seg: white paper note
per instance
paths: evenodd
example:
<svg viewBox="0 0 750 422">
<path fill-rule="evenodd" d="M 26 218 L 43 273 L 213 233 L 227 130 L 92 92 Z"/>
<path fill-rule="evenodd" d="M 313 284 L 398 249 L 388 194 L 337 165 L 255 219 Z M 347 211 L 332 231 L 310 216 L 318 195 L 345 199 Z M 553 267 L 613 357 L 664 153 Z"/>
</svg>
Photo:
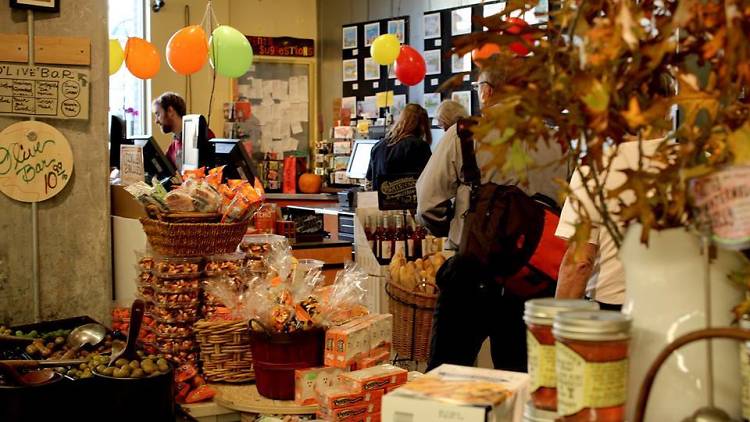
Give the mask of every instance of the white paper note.
<svg viewBox="0 0 750 422">
<path fill-rule="evenodd" d="M 299 101 L 298 97 L 300 96 L 299 89 L 298 77 L 294 76 L 289 78 L 288 82 L 289 88 L 289 101 L 293 102 L 298 101 Z"/>
<path fill-rule="evenodd" d="M 289 96 L 289 80 L 274 80 L 274 98 L 284 101 L 288 100 Z"/>
<path fill-rule="evenodd" d="M 262 83 L 263 98 L 273 98 L 274 82 L 274 80 L 263 80 Z"/>
<path fill-rule="evenodd" d="M 250 81 L 251 83 L 250 88 L 249 99 L 262 99 L 263 93 L 262 80 L 257 78 L 251 78 Z"/>
<path fill-rule="evenodd" d="M 295 135 L 303 132 L 303 128 L 300 122 L 298 121 L 294 121 L 291 125 L 291 131 L 293 135 Z"/>
<path fill-rule="evenodd" d="M 271 133 L 271 137 L 274 139 L 281 139 L 284 137 L 284 133 L 283 133 L 281 120 L 277 120 L 273 119 L 268 123 L 270 123 Z"/>
</svg>

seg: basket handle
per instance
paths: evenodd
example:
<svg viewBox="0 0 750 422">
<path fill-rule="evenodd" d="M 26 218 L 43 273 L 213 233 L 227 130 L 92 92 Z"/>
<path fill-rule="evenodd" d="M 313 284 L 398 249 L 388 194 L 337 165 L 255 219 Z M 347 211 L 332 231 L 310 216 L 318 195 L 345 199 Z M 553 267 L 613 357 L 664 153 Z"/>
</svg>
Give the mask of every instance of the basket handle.
<svg viewBox="0 0 750 422">
<path fill-rule="evenodd" d="M 153 204 L 148 204 L 150 205 L 146 205 L 145 210 L 147 215 L 152 219 L 161 221 L 162 219 L 162 212 L 157 206 Z"/>
<path fill-rule="evenodd" d="M 270 338 L 271 336 L 271 332 L 266 325 L 259 320 L 255 318 L 253 318 L 248 321 L 248 326 L 249 330 L 254 332 L 255 331 L 253 327 L 253 323 L 255 323 L 262 328 L 263 333 Z"/>
</svg>

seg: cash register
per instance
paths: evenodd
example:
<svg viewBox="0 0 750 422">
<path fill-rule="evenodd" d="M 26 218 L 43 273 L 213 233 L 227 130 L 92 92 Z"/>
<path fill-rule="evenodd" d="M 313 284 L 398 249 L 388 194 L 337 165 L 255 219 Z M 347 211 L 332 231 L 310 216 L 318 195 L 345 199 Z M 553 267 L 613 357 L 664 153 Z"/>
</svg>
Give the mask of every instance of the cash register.
<svg viewBox="0 0 750 422">
<path fill-rule="evenodd" d="M 371 153 L 373 148 L 378 141 L 377 139 L 360 139 L 355 141 L 348 164 L 347 171 L 347 176 L 352 179 L 358 180 L 361 182 L 360 186 L 347 189 L 339 192 L 338 195 L 339 203 L 342 208 L 352 209 L 356 208 L 356 200 L 357 192 L 363 191 L 362 185 L 366 184 L 366 176 L 370 161 Z"/>
</svg>

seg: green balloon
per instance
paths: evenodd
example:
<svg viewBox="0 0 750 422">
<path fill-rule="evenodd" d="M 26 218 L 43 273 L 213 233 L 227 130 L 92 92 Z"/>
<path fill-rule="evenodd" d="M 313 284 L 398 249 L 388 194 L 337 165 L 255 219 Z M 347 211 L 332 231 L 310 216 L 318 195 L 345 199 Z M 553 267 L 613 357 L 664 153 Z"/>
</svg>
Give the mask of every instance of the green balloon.
<svg viewBox="0 0 750 422">
<path fill-rule="evenodd" d="M 209 58 L 211 65 L 217 73 L 230 78 L 236 78 L 241 76 L 246 73 L 252 64 L 253 56 L 253 52 L 250 44 L 246 37 L 239 31 L 229 26 L 223 25 L 216 28 L 212 33 L 209 43 Z"/>
</svg>

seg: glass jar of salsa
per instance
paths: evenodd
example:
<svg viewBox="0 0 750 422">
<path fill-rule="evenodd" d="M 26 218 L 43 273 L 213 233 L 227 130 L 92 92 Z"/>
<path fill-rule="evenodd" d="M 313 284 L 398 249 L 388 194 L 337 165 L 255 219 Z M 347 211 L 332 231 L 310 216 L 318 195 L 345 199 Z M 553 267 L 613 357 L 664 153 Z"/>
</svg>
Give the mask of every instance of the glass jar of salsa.
<svg viewBox="0 0 750 422">
<path fill-rule="evenodd" d="M 631 326 L 632 321 L 630 317 L 615 311 L 574 311 L 560 313 L 556 316 L 553 326 L 553 334 L 556 340 L 557 413 L 559 417 L 558 421 L 569 422 L 620 422 L 625 420 L 625 407 L 627 392 L 628 352 Z"/>
<path fill-rule="evenodd" d="M 525 303 L 524 319 L 527 329 L 527 354 L 528 370 L 531 380 L 531 399 L 534 406 L 538 409 L 556 411 L 557 398 L 555 370 L 555 341 L 552 331 L 553 320 L 559 312 L 577 310 L 598 310 L 598 303 L 582 299 L 564 299 L 544 298 L 531 300 Z"/>
</svg>

